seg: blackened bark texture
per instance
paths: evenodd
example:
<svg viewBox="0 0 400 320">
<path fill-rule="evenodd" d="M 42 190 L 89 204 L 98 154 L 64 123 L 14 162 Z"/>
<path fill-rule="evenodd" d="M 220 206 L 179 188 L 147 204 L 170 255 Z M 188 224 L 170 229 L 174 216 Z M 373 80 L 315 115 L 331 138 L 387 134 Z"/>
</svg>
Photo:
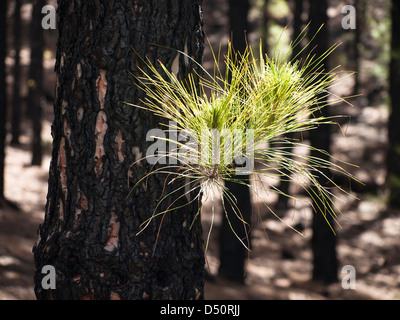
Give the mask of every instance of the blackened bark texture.
<svg viewBox="0 0 400 320">
<path fill-rule="evenodd" d="M 45 4 L 45 0 L 36 0 L 33 4 L 31 27 L 31 32 L 30 36 L 31 40 L 31 59 L 29 79 L 28 83 L 29 85 L 28 106 L 32 121 L 32 130 L 33 128 L 31 145 L 32 151 L 32 157 L 31 164 L 34 165 L 40 166 L 42 161 L 42 146 L 41 142 L 42 116 L 42 108 L 41 104 L 43 92 L 43 49 L 44 45 L 43 30 L 41 23 L 42 17 L 41 10 Z"/>
<path fill-rule="evenodd" d="M 0 1 L 0 206 L 4 199 L 4 178 L 5 156 L 6 122 L 7 99 L 6 96 L 6 68 L 5 64 L 6 52 L 6 47 L 7 25 L 6 21 L 7 13 L 8 1 Z"/>
<path fill-rule="evenodd" d="M 327 284 L 332 283 L 337 281 L 338 264 L 336 252 L 336 236 L 331 228 L 334 228 L 334 221 L 329 213 L 317 209 L 324 207 L 319 203 L 313 200 L 313 206 L 314 210 L 312 227 L 313 233 L 311 242 L 313 255 L 313 279 L 321 281 Z M 329 35 L 327 23 L 328 19 L 327 14 L 327 0 L 310 0 L 309 17 L 311 21 L 309 31 L 310 38 L 315 35 L 323 23 L 324 25 L 315 38 L 312 53 L 319 57 L 329 49 Z M 329 153 L 331 137 L 330 126 L 326 125 L 322 125 L 315 130 L 310 131 L 310 138 L 312 147 L 324 150 Z M 329 183 L 325 177 L 330 177 L 331 173 L 329 169 L 323 168 L 318 179 L 320 184 L 325 187 L 330 187 Z M 330 160 L 328 156 L 317 152 L 313 150 L 310 156 L 319 157 L 325 157 L 325 160 Z M 329 116 L 328 108 L 323 108 L 321 112 L 323 116 Z M 326 59 L 323 61 L 325 72 L 327 69 L 328 63 Z M 319 102 L 325 104 L 327 100 Z M 318 195 L 318 190 L 313 191 Z"/>
<path fill-rule="evenodd" d="M 21 70 L 20 63 L 21 36 L 21 0 L 15 0 L 14 10 L 13 29 L 15 55 L 14 56 L 14 66 L 13 75 L 14 81 L 13 88 L 12 113 L 12 120 L 11 127 L 12 137 L 11 144 L 15 145 L 19 145 L 20 129 L 21 105 L 20 86 L 21 88 L 20 77 Z"/>
<path fill-rule="evenodd" d="M 170 69 L 174 61 L 179 63 L 179 75 L 183 77 L 197 65 L 167 47 L 181 50 L 200 62 L 203 50 L 202 11 L 201 0 L 188 1 L 184 0 L 97 0 L 77 1 L 59 0 L 58 5 L 58 30 L 59 34 L 56 65 L 57 81 L 56 99 L 54 108 L 55 118 L 52 126 L 53 146 L 45 219 L 39 230 L 39 237 L 33 249 L 36 264 L 35 292 L 38 299 L 198 299 L 203 297 L 204 255 L 200 218 L 190 227 L 198 208 L 190 205 L 154 219 L 146 229 L 138 235 L 142 223 L 152 216 L 155 207 L 161 197 L 166 176 L 153 175 L 127 198 L 132 186 L 152 168 L 145 160 L 133 166 L 134 162 L 146 154 L 146 133 L 160 122 L 148 112 L 128 105 L 123 102 L 137 103 L 144 98 L 142 91 L 136 87 L 133 75 L 140 75 L 139 66 L 143 68 L 141 59 L 146 57 L 156 66 L 159 59 Z M 44 290 L 41 286 L 41 268 L 47 264 L 55 266 L 57 273 L 56 290 Z M 180 186 L 175 181 L 165 192 Z M 187 199 L 182 196 L 176 205 L 183 205 Z M 161 212 L 169 203 L 164 203 L 157 212 Z"/>
<path fill-rule="evenodd" d="M 389 119 L 389 148 L 387 158 L 387 169 L 388 171 L 387 178 L 389 189 L 389 203 L 391 207 L 400 208 L 400 125 L 399 127 L 400 119 L 400 0 L 392 0 L 392 28 L 391 45 L 390 76 L 389 92 L 391 100 L 391 113 Z"/>
<path fill-rule="evenodd" d="M 245 263 L 247 256 L 247 250 L 237 238 L 234 232 L 249 246 L 248 232 L 248 228 L 243 225 L 243 221 L 238 219 L 235 212 L 230 205 L 226 205 L 226 212 L 223 216 L 219 237 L 220 264 L 218 272 L 220 276 L 235 282 L 244 283 Z M 245 33 L 248 28 L 247 16 L 249 9 L 249 1 L 239 1 L 231 0 L 229 3 L 229 13 L 230 27 L 233 47 L 238 52 L 244 52 L 246 48 L 246 40 Z M 244 221 L 250 223 L 252 211 L 250 197 L 250 191 L 248 187 L 244 185 L 227 181 L 225 185 L 237 200 L 237 206 Z M 249 176 L 235 176 L 234 179 L 239 179 L 249 183 Z"/>
</svg>

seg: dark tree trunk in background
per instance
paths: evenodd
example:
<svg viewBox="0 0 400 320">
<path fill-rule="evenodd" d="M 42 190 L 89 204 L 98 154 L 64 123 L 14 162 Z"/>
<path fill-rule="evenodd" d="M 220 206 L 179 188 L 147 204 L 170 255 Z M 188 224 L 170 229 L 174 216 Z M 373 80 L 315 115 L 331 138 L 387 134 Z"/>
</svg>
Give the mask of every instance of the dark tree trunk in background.
<svg viewBox="0 0 400 320">
<path fill-rule="evenodd" d="M 315 210 L 313 214 L 313 223 L 312 227 L 313 233 L 311 242 L 313 255 L 313 279 L 322 281 L 325 283 L 332 283 L 337 281 L 338 264 L 336 252 L 336 237 L 329 225 L 333 228 L 335 223 L 330 215 L 320 211 L 317 203 L 312 203 Z M 325 25 L 319 32 L 310 48 L 313 48 L 312 54 L 314 54 L 318 57 L 322 56 L 329 48 L 329 33 L 327 23 L 328 19 L 327 14 L 327 0 L 310 0 L 309 17 L 311 21 L 309 29 L 309 36 L 312 38 L 323 23 Z M 330 126 L 326 125 L 322 125 L 315 130 L 310 131 L 310 135 L 311 145 L 315 148 L 324 150 L 330 153 L 330 145 L 331 137 Z M 320 175 L 319 181 L 322 186 L 329 187 L 327 179 Z M 324 157 L 328 160 L 330 159 L 323 154 L 312 151 L 311 156 Z M 329 178 L 331 174 L 330 169 L 321 169 L 321 172 Z M 323 116 L 329 116 L 328 108 L 323 108 L 321 112 Z M 328 70 L 328 63 L 325 58 L 324 65 L 325 72 Z"/>
<path fill-rule="evenodd" d="M 392 26 L 391 49 L 389 89 L 389 93 L 391 100 L 391 113 L 389 119 L 389 148 L 387 158 L 387 171 L 388 169 L 387 179 L 389 187 L 389 203 L 391 207 L 400 208 L 400 127 L 399 122 L 400 124 L 400 0 L 392 0 Z"/>
<path fill-rule="evenodd" d="M 362 28 L 364 20 L 364 16 L 363 14 L 364 10 L 364 5 L 359 2 L 363 2 L 359 0 L 354 0 L 354 6 L 356 10 L 356 28 L 357 29 L 353 30 L 354 34 L 353 51 L 354 49 L 354 60 L 355 82 L 353 90 L 353 94 L 358 94 L 360 89 L 360 61 L 361 57 L 360 52 L 360 45 Z"/>
<path fill-rule="evenodd" d="M 219 236 L 220 264 L 218 272 L 220 276 L 235 282 L 243 283 L 245 271 L 245 263 L 247 256 L 247 250 L 243 245 L 236 237 L 232 230 L 233 229 L 240 238 L 246 243 L 246 232 L 244 228 L 243 222 L 238 219 L 230 205 L 226 206 L 227 212 L 223 217 Z M 249 2 L 245 1 L 229 0 L 229 11 L 230 27 L 233 47 L 238 52 L 244 52 L 246 45 L 245 33 L 248 29 L 247 15 L 249 10 Z M 225 185 L 237 200 L 237 205 L 244 221 L 250 223 L 252 210 L 251 205 L 249 188 L 243 185 L 231 182 L 226 182 Z M 239 179 L 249 181 L 249 176 L 236 176 L 235 179 Z M 229 216 L 229 223 L 226 216 Z M 247 243 L 248 247 L 251 244 Z"/>
<path fill-rule="evenodd" d="M 125 104 L 124 102 L 137 103 L 144 98 L 142 91 L 136 87 L 131 73 L 140 75 L 138 68 L 146 55 L 155 66 L 159 58 L 169 69 L 175 59 L 179 62 L 179 76 L 184 77 L 196 64 L 166 47 L 187 50 L 188 55 L 201 62 L 203 50 L 202 13 L 201 0 L 151 0 L 143 1 L 121 0 L 105 0 L 69 1 L 58 1 L 58 37 L 56 66 L 57 80 L 56 100 L 54 107 L 55 118 L 52 126 L 53 144 L 45 218 L 39 230 L 39 238 L 33 250 L 36 264 L 35 292 L 38 299 L 198 299 L 203 297 L 204 275 L 204 256 L 201 223 L 199 218 L 191 225 L 197 211 L 197 206 L 190 205 L 154 219 L 146 229 L 138 235 L 142 223 L 151 216 L 161 196 L 166 176 L 153 174 L 146 184 L 139 185 L 127 199 L 130 188 L 152 168 L 145 160 L 133 166 L 134 161 L 146 155 L 146 133 L 160 122 L 151 113 Z M 43 265 L 53 265 L 57 271 L 56 290 L 44 290 L 41 285 Z M 166 192 L 179 187 L 178 181 L 168 186 Z M 188 200 L 183 196 L 175 205 L 182 206 Z M 158 213 L 166 209 L 172 200 L 159 207 Z"/>
<path fill-rule="evenodd" d="M 304 5 L 303 0 L 295 0 L 294 3 L 294 11 L 293 32 L 292 41 L 296 40 L 299 36 L 303 29 L 303 17 L 302 17 L 304 9 Z M 300 43 L 293 50 L 292 55 L 292 59 L 300 59 L 299 53 L 300 53 L 303 47 Z"/>
<path fill-rule="evenodd" d="M 13 89 L 12 114 L 12 120 L 11 127 L 12 137 L 11 144 L 15 145 L 19 145 L 20 129 L 21 107 L 21 98 L 20 91 L 21 85 L 20 74 L 21 70 L 20 63 L 21 36 L 21 0 L 15 0 L 14 15 L 13 32 L 15 56 L 15 59 L 13 76 L 14 80 Z"/>
<path fill-rule="evenodd" d="M 263 51 L 268 54 L 269 54 L 268 42 L 269 34 L 269 15 L 268 8 L 269 0 L 263 0 L 261 11 L 262 10 L 261 14 L 262 16 L 262 24 L 260 32 L 263 46 Z"/>
<path fill-rule="evenodd" d="M 296 41 L 300 34 L 303 29 L 302 13 L 304 8 L 303 4 L 303 0 L 294 0 L 293 13 L 294 18 L 293 25 L 293 31 L 292 42 Z M 290 181 L 289 179 L 285 179 L 281 181 L 280 180 L 279 189 L 283 193 L 278 195 L 277 206 L 277 210 L 284 210 L 288 209 L 289 205 L 289 198 L 284 194 L 289 195 Z M 301 50 L 303 49 L 303 45 L 300 43 L 294 47 L 291 56 L 292 61 L 298 60 L 302 59 L 302 54 L 300 54 Z M 283 170 L 283 174 L 290 175 L 290 172 L 286 170 Z M 290 134 L 285 138 L 293 139 L 294 135 Z M 289 148 L 288 152 L 292 151 Z"/>
<path fill-rule="evenodd" d="M 249 0 L 229 0 L 229 11 L 228 11 L 230 27 L 230 37 L 235 49 L 240 52 L 245 50 L 246 46 L 246 40 L 247 40 L 245 36 L 248 31 L 249 26 L 248 23 L 248 14 L 250 7 Z"/>
<path fill-rule="evenodd" d="M 6 42 L 7 34 L 7 24 L 6 22 L 8 1 L 2 0 L 4 1 L 0 1 L 0 208 L 4 200 L 4 178 L 5 156 L 6 123 L 7 98 L 6 95 L 6 68 L 5 64 L 7 41 Z"/>
<path fill-rule="evenodd" d="M 45 0 L 36 0 L 33 5 L 31 28 L 31 33 L 30 37 L 31 41 L 31 59 L 29 79 L 28 83 L 29 85 L 28 106 L 32 121 L 32 160 L 30 164 L 40 166 L 42 161 L 42 145 L 41 141 L 42 117 L 42 109 L 41 100 L 42 102 L 43 89 L 42 85 L 43 81 L 43 50 L 44 44 L 43 33 L 43 29 L 41 25 L 42 18 L 43 16 L 41 12 L 42 9 L 45 4 Z"/>
</svg>

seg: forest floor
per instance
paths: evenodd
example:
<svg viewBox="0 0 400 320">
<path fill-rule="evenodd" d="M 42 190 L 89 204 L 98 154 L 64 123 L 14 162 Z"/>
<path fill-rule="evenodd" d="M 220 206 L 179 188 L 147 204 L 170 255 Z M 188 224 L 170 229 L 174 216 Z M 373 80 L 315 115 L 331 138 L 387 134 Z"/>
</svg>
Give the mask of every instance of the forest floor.
<svg viewBox="0 0 400 320">
<path fill-rule="evenodd" d="M 306 201 L 291 202 L 288 209 L 279 211 L 279 216 L 289 224 L 294 225 L 301 223 L 304 228 L 302 237 L 270 214 L 253 197 L 254 221 L 258 221 L 258 213 L 264 221 L 255 223 L 252 229 L 252 249 L 246 264 L 245 284 L 234 284 L 217 276 L 218 263 L 218 226 L 222 215 L 217 215 L 207 254 L 207 277 L 205 289 L 205 299 L 400 299 L 400 212 L 388 209 L 385 203 L 385 159 L 387 140 L 387 129 L 388 109 L 381 98 L 373 103 L 364 96 L 350 101 L 354 106 L 342 105 L 335 106 L 335 112 L 347 115 L 341 126 L 346 136 L 337 127 L 332 138 L 332 152 L 334 156 L 359 166 L 346 168 L 366 185 L 352 184 L 351 196 L 346 196 L 339 205 L 344 214 L 338 217 L 341 228 L 337 227 L 337 249 L 339 262 L 338 283 L 326 285 L 311 280 L 312 266 L 311 237 L 311 210 Z M 31 132 L 29 123 L 24 124 L 20 147 L 8 146 L 6 152 L 6 198 L 17 205 L 18 209 L 9 207 L 0 209 L 0 299 L 35 299 L 33 288 L 33 277 L 34 267 L 32 247 L 36 239 L 38 225 L 42 223 L 46 198 L 51 139 L 50 130 L 52 106 L 48 104 L 46 108 L 43 135 L 46 152 L 41 168 L 29 166 L 31 153 L 29 149 Z M 214 43 L 227 40 L 222 27 L 226 28 L 226 12 L 213 6 L 224 5 L 224 1 L 209 1 L 205 0 L 205 23 L 210 41 Z M 342 268 L 347 265 L 354 266 L 356 273 L 356 288 L 345 290 L 340 283 L 347 273 L 341 273 Z M 335 94 L 348 95 L 353 84 L 349 76 L 336 89 Z M 208 204 L 202 214 L 205 234 L 209 229 L 211 216 Z M 50 62 L 46 79 L 51 93 L 54 82 Z M 277 198 L 271 193 L 264 200 L 273 208 Z M 205 53 L 205 65 L 209 62 L 209 52 Z"/>
</svg>

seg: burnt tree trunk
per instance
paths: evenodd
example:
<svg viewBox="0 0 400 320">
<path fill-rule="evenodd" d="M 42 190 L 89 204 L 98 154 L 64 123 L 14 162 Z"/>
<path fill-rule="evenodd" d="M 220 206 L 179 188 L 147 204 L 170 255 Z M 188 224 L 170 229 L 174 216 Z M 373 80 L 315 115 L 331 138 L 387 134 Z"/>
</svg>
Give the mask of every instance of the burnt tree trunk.
<svg viewBox="0 0 400 320">
<path fill-rule="evenodd" d="M 261 9 L 260 7 L 261 15 L 261 26 L 259 27 L 260 31 L 260 37 L 262 41 L 263 48 L 263 52 L 266 53 L 270 53 L 268 52 L 269 26 L 269 9 L 268 4 L 269 6 L 269 0 L 263 0 L 261 3 Z"/>
<path fill-rule="evenodd" d="M 223 214 L 222 222 L 219 235 L 219 252 L 220 263 L 218 272 L 220 276 L 235 282 L 244 283 L 245 263 L 247 256 L 247 250 L 237 238 L 234 232 L 249 246 L 247 237 L 248 229 L 244 227 L 243 222 L 237 218 L 236 213 L 230 205 L 226 205 L 226 214 Z M 247 15 L 249 10 L 249 1 L 241 1 L 229 0 L 229 17 L 232 42 L 234 49 L 238 52 L 244 52 L 246 48 L 246 39 L 245 34 L 248 29 Z M 224 184 L 237 200 L 237 206 L 244 221 L 250 223 L 252 208 L 251 209 L 250 192 L 248 186 L 228 181 Z M 239 179 L 249 183 L 249 176 L 235 176 L 234 179 Z"/>
<path fill-rule="evenodd" d="M 389 92 L 391 100 L 391 113 L 389 119 L 389 148 L 387 158 L 387 168 L 388 172 L 387 177 L 389 188 L 389 203 L 391 207 L 400 208 L 400 130 L 399 126 L 400 116 L 400 37 L 400 0 L 392 0 L 392 25 L 391 48 L 391 53 L 389 83 L 390 88 Z"/>
<path fill-rule="evenodd" d="M 356 29 L 352 32 L 354 32 L 354 40 L 353 44 L 354 58 L 354 69 L 355 73 L 354 75 L 355 81 L 353 91 L 354 95 L 358 94 L 360 89 L 360 74 L 361 68 L 360 70 L 361 56 L 360 48 L 361 34 L 363 29 L 364 21 L 364 5 L 363 1 L 357 0 L 353 2 L 357 15 L 356 24 Z"/>
<path fill-rule="evenodd" d="M 42 16 L 41 12 L 42 8 L 45 4 L 45 0 L 36 0 L 34 3 L 32 12 L 31 33 L 31 59 L 29 79 L 28 83 L 29 85 L 28 106 L 32 122 L 32 130 L 33 128 L 31 145 L 32 151 L 32 157 L 31 164 L 33 165 L 40 166 L 42 161 L 42 145 L 41 141 L 42 117 L 42 106 L 41 104 L 43 92 L 43 50 L 44 44 L 43 31 L 41 23 Z"/>
<path fill-rule="evenodd" d="M 293 22 L 293 32 L 292 41 L 295 41 L 300 35 L 303 29 L 303 17 L 302 17 L 304 9 L 304 5 L 303 0 L 295 0 L 294 2 L 293 17 L 294 21 Z M 300 54 L 300 53 L 303 48 L 302 44 L 300 43 L 294 48 L 293 49 L 291 56 L 292 59 L 296 59 L 300 60 L 302 58 Z"/>
<path fill-rule="evenodd" d="M 36 264 L 35 292 L 38 299 L 198 299 L 203 297 L 204 256 L 201 224 L 199 218 L 191 225 L 198 209 L 194 204 L 153 219 L 146 229 L 138 235 L 142 223 L 152 216 L 154 208 L 161 196 L 166 177 L 158 174 L 151 176 L 146 184 L 141 184 L 127 197 L 133 185 L 149 171 L 151 166 L 144 160 L 133 166 L 134 162 L 146 154 L 146 133 L 160 123 L 151 113 L 128 105 L 123 102 L 138 103 L 144 97 L 131 74 L 140 75 L 138 68 L 146 56 L 156 66 L 159 59 L 170 69 L 174 61 L 179 63 L 178 76 L 183 77 L 197 65 L 170 48 L 187 51 L 188 55 L 201 62 L 203 47 L 202 14 L 201 0 L 188 1 L 184 0 L 97 0 L 77 1 L 59 0 L 58 5 L 58 37 L 56 66 L 57 80 L 56 99 L 54 107 L 55 118 L 52 126 L 53 144 L 45 218 L 39 229 L 39 237 L 33 249 Z M 41 285 L 43 265 L 53 265 L 57 272 L 56 289 L 44 290 Z M 176 205 L 182 206 L 187 199 L 183 196 Z M 169 188 L 178 188 L 178 182 L 174 182 Z M 167 208 L 168 202 L 157 211 Z"/>
<path fill-rule="evenodd" d="M 13 75 L 14 79 L 13 90 L 12 115 L 12 123 L 11 127 L 12 137 L 11 144 L 15 145 L 19 145 L 20 130 L 21 108 L 21 101 L 20 90 L 21 86 L 20 79 L 21 68 L 20 61 L 21 37 L 21 0 L 16 0 L 14 6 L 14 10 L 13 29 L 15 57 L 14 70 Z"/>
<path fill-rule="evenodd" d="M 289 198 L 285 195 L 289 195 L 290 183 L 290 178 L 289 180 L 290 172 L 284 168 L 282 171 L 286 176 L 280 181 L 278 189 L 283 193 L 278 193 L 278 198 L 276 206 L 278 210 L 287 210 L 289 207 Z M 303 21 L 302 16 L 304 9 L 304 5 L 303 0 L 295 0 L 293 10 L 293 30 L 292 41 L 295 42 L 300 35 L 303 29 Z M 295 60 L 302 60 L 302 56 L 301 52 L 303 48 L 302 43 L 298 43 L 293 49 L 291 56 L 292 62 L 295 62 Z M 290 140 L 294 138 L 294 134 L 289 134 L 285 137 Z M 291 153 L 292 148 L 286 150 Z"/>
<path fill-rule="evenodd" d="M 246 33 L 249 31 L 248 16 L 247 18 L 250 7 L 249 0 L 239 0 L 241 1 L 233 0 L 229 0 L 229 8 L 228 13 L 229 17 L 230 31 L 231 32 L 230 36 L 235 49 L 240 52 L 244 51 L 247 45 Z"/>
<path fill-rule="evenodd" d="M 323 208 L 323 205 L 314 201 L 313 206 L 314 210 L 312 227 L 313 233 L 311 243 L 313 255 L 313 279 L 321 281 L 327 284 L 332 283 L 337 281 L 338 264 L 336 252 L 336 237 L 331 227 L 334 228 L 334 222 L 331 215 L 318 209 L 318 207 Z M 323 23 L 323 27 L 319 32 L 314 41 L 312 54 L 315 54 L 317 58 L 321 56 L 329 49 L 329 39 L 327 9 L 328 9 L 327 0 L 310 0 L 309 19 L 311 20 L 309 32 L 310 38 L 315 35 Z M 331 133 L 329 125 L 321 125 L 315 130 L 310 131 L 310 139 L 312 147 L 330 152 Z M 330 187 L 329 182 L 325 177 L 331 177 L 331 171 L 327 168 L 320 168 L 321 173 L 318 178 L 321 185 L 325 187 Z M 316 157 L 325 158 L 325 160 L 330 160 L 328 155 L 311 150 L 311 156 Z M 323 116 L 328 117 L 329 115 L 328 108 L 323 108 L 321 112 Z M 323 62 L 325 72 L 328 68 L 327 58 Z M 321 104 L 326 104 L 326 101 L 319 100 Z M 319 191 L 313 190 L 317 193 Z"/>
<path fill-rule="evenodd" d="M 6 67 L 5 63 L 7 42 L 6 40 L 7 36 L 7 24 L 6 22 L 8 1 L 0 1 L 0 206 L 1 208 L 4 198 L 4 174 L 5 160 L 6 118 L 7 103 L 6 92 Z"/>
</svg>

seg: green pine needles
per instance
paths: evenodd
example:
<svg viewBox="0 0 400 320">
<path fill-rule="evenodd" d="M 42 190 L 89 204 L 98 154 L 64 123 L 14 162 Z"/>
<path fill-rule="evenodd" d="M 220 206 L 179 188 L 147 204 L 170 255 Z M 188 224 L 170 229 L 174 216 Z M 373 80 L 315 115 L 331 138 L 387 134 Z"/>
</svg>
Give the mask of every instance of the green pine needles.
<svg viewBox="0 0 400 320">
<path fill-rule="evenodd" d="M 338 79 L 336 71 L 325 72 L 322 62 L 338 45 L 332 46 L 321 58 L 309 54 L 304 61 L 296 59 L 289 61 L 291 51 L 283 53 L 276 48 L 273 57 L 263 55 L 261 42 L 257 56 L 249 46 L 243 54 L 236 53 L 230 43 L 224 61 L 220 63 L 220 57 L 213 52 L 214 62 L 214 71 L 212 75 L 199 64 L 202 74 L 189 74 L 183 81 L 166 68 L 160 60 L 156 67 L 144 59 L 148 71 L 136 78 L 139 86 L 146 94 L 140 105 L 133 106 L 145 109 L 166 120 L 163 129 L 152 129 L 148 134 L 149 140 L 154 141 L 143 159 L 154 165 L 151 171 L 135 183 L 134 189 L 152 174 L 165 173 L 174 177 L 170 183 L 179 179 L 183 182 L 173 192 L 163 195 L 151 217 L 142 224 L 143 229 L 157 216 L 166 214 L 176 209 L 176 198 L 166 210 L 158 212 L 160 205 L 166 198 L 193 195 L 187 202 L 199 201 L 199 212 L 205 199 L 212 196 L 212 189 L 220 193 L 225 214 L 227 205 L 232 207 L 237 219 L 247 224 L 237 206 L 235 196 L 223 185 L 225 180 L 247 185 L 257 195 L 256 181 L 264 177 L 290 181 L 302 188 L 320 206 L 314 210 L 325 216 L 330 215 L 335 219 L 340 211 L 334 200 L 339 199 L 334 190 L 347 193 L 329 177 L 324 175 L 324 169 L 329 168 L 330 172 L 339 173 L 356 180 L 339 165 L 325 159 L 331 159 L 324 150 L 316 150 L 322 157 L 294 154 L 294 147 L 301 146 L 310 150 L 314 148 L 290 137 L 293 133 L 311 130 L 319 126 L 336 124 L 333 117 L 324 117 L 320 111 L 327 106 L 325 97 L 330 96 L 330 89 Z M 321 175 L 329 182 L 330 187 L 323 186 L 318 182 Z M 302 34 L 292 45 L 291 50 L 306 36 Z M 268 189 L 282 195 L 278 188 L 271 185 Z M 250 174 L 250 181 L 240 178 Z M 184 52 L 177 52 L 190 59 Z M 336 97 L 334 102 L 344 100 Z"/>
</svg>

